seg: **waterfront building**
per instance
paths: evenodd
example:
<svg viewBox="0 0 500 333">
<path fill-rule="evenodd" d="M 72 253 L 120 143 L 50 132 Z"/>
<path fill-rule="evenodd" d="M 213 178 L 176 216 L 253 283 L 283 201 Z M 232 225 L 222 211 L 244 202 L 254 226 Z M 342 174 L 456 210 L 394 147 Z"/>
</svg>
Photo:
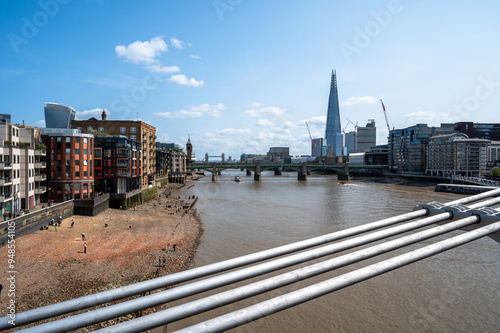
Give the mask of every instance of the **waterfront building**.
<svg viewBox="0 0 500 333">
<path fill-rule="evenodd" d="M 94 180 L 96 192 L 113 193 L 124 193 L 136 190 L 141 189 L 141 144 L 124 136 L 106 136 L 96 135 L 94 141 Z"/>
<path fill-rule="evenodd" d="M 464 133 L 470 138 L 486 139 L 494 141 L 500 141 L 500 123 L 484 123 L 462 122 L 456 122 L 455 125 L 455 130 L 459 132 Z"/>
<path fill-rule="evenodd" d="M 71 122 L 75 119 L 76 113 L 75 109 L 71 107 L 56 103 L 44 103 L 45 123 L 46 128 L 60 128 L 71 129 Z"/>
<path fill-rule="evenodd" d="M 95 133 L 95 131 L 115 136 L 120 135 L 126 136 L 127 138 L 141 143 L 141 156 L 142 160 L 140 164 L 141 166 L 141 187 L 144 189 L 155 185 L 156 169 L 156 128 L 142 121 L 126 120 L 107 120 L 107 115 L 104 109 L 101 115 L 101 121 L 93 117 L 87 120 L 76 120 L 72 121 L 72 128 L 80 130 L 83 133 Z"/>
<path fill-rule="evenodd" d="M 488 170 L 492 170 L 491 169 L 500 167 L 500 141 L 492 141 L 489 147 L 488 148 L 488 155 L 487 160 L 488 160 L 487 164 Z"/>
<path fill-rule="evenodd" d="M 491 141 L 486 139 L 482 139 L 468 138 L 466 134 L 462 133 L 456 133 L 452 134 L 434 136 L 430 139 L 426 148 L 427 157 L 426 164 L 426 173 L 435 176 L 444 176 L 459 175 L 480 177 L 486 174 L 487 170 L 487 159 L 488 151 Z"/>
<path fill-rule="evenodd" d="M 342 156 L 342 145 L 343 147 L 342 137 L 339 105 L 336 72 L 332 71 L 330 91 L 328 105 L 326 128 L 325 133 L 325 137 L 327 145 L 331 146 L 333 150 L 333 156 Z"/>
<path fill-rule="evenodd" d="M 250 154 L 242 153 L 240 156 L 240 162 L 243 163 L 254 163 L 260 161 L 265 161 L 267 157 L 267 154 Z"/>
<path fill-rule="evenodd" d="M 170 184 L 171 183 L 185 183 L 186 179 L 187 171 L 186 167 L 187 165 L 187 154 L 184 153 L 180 145 L 174 144 L 169 144 L 157 143 L 157 147 L 163 147 L 165 148 L 160 149 L 158 148 L 156 152 L 156 172 L 158 177 L 167 177 Z M 169 147 L 171 148 L 166 148 L 164 147 Z"/>
<path fill-rule="evenodd" d="M 389 155 L 388 160 L 389 169 L 393 172 L 417 172 L 424 173 L 426 166 L 426 155 L 425 148 L 430 138 L 434 135 L 438 135 L 455 133 L 454 124 L 441 124 L 441 127 L 430 127 L 426 124 L 418 124 L 402 129 L 394 129 L 389 132 L 388 141 L 388 151 Z"/>
<path fill-rule="evenodd" d="M 85 134 L 76 129 L 40 128 L 41 139 L 47 149 L 47 153 L 44 158 L 46 165 L 48 193 L 47 199 L 57 202 L 74 199 L 81 199 L 92 198 L 94 193 L 94 181 L 93 164 L 94 136 L 91 134 Z"/>
<path fill-rule="evenodd" d="M 290 163 L 290 160 L 289 147 L 271 147 L 268 152 L 267 155 L 267 161 L 273 163 Z"/>
<path fill-rule="evenodd" d="M 21 126 L 0 122 L 0 207 L 1 213 L 11 213 L 15 216 L 21 210 L 32 209 L 40 203 L 40 196 L 46 192 L 46 187 L 42 186 L 42 183 L 45 179 L 45 164 L 40 161 L 41 157 L 45 156 L 45 149 L 40 143 L 39 129 L 23 125 Z"/>
<path fill-rule="evenodd" d="M 365 164 L 370 165 L 387 165 L 388 163 L 388 146 L 387 144 L 385 145 L 379 145 L 371 147 L 369 151 L 365 153 Z"/>
<path fill-rule="evenodd" d="M 376 128 L 374 119 L 369 119 L 369 121 L 365 127 L 357 127 L 357 133 L 355 133 L 356 137 L 356 153 L 367 152 L 371 149 L 370 148 L 376 145 Z"/>
</svg>

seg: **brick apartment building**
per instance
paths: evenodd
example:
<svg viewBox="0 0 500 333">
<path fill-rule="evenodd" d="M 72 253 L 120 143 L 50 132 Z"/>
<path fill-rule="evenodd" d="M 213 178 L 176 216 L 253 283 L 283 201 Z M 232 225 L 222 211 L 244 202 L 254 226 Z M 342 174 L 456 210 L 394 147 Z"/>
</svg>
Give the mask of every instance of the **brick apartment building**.
<svg viewBox="0 0 500 333">
<path fill-rule="evenodd" d="M 143 189 L 149 186 L 155 186 L 156 175 L 156 128 L 148 124 L 141 121 L 127 120 L 107 120 L 107 115 L 104 109 L 100 120 L 93 117 L 87 120 L 73 120 L 71 123 L 73 129 L 78 129 L 83 133 L 105 133 L 114 136 L 122 135 L 132 140 L 140 142 L 142 146 L 141 153 L 141 188 Z"/>
</svg>

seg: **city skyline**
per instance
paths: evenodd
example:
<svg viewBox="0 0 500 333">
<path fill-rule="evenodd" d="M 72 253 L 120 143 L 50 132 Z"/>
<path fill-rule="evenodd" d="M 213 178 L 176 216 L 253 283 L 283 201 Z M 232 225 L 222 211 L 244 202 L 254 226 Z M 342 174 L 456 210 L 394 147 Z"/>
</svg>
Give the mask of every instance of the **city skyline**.
<svg viewBox="0 0 500 333">
<path fill-rule="evenodd" d="M 412 1 L 377 1 L 352 4 L 321 1 L 311 4 L 299 2 L 217 1 L 196 4 L 153 1 L 148 5 L 132 2 L 121 5 L 98 1 L 73 2 L 58 0 L 46 0 L 28 3 L 13 1 L 2 2 L 0 86 L 4 92 L 1 113 L 12 115 L 12 122 L 44 127 L 43 104 L 49 101 L 74 107 L 80 120 L 96 117 L 106 108 L 111 120 L 138 119 L 157 127 L 158 141 L 185 144 L 189 134 L 198 159 L 206 154 L 237 157 L 242 153 L 262 153 L 275 146 L 289 146 L 291 155 L 310 155 L 311 144 L 304 121 L 308 121 L 313 138 L 324 138 L 331 68 L 337 69 L 341 127 L 347 124 L 346 117 L 362 125 L 375 118 L 377 126 L 377 144 L 386 143 L 388 133 L 379 99 L 384 99 L 391 127 L 402 128 L 421 123 L 437 126 L 443 122 L 473 121 L 485 123 L 498 121 L 497 110 L 500 103 L 500 69 L 496 65 L 500 50 L 494 42 L 500 30 L 496 17 L 500 4 L 491 0 L 477 3 Z"/>
</svg>

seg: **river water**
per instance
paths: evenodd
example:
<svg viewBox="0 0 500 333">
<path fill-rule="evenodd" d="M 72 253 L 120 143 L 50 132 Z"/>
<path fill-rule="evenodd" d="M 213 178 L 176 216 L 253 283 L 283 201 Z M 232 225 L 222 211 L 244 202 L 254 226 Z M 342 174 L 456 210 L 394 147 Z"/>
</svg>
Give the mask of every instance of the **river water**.
<svg viewBox="0 0 500 333">
<path fill-rule="evenodd" d="M 327 295 L 234 329 L 230 332 L 500 332 L 500 245 L 489 238 L 484 238 Z M 218 182 L 212 182 L 208 176 L 184 188 L 180 194 L 200 196 L 196 206 L 205 229 L 199 250 L 195 257 L 196 267 L 329 233 L 408 212 L 417 204 L 431 201 L 448 202 L 463 196 L 436 192 L 432 186 L 413 186 L 351 180 L 347 185 L 338 184 L 336 176 L 309 176 L 307 182 L 297 182 L 297 173 L 284 173 L 280 177 L 264 171 L 262 182 L 253 182 L 253 176 L 245 176 L 244 171 L 224 171 Z M 173 331 L 283 294 L 342 274 L 449 237 L 448 234 L 401 249 L 282 288 L 190 318 L 168 325 L 167 331 Z M 234 182 L 234 175 L 240 175 L 244 181 Z M 455 231 L 450 235 L 458 235 L 463 231 Z"/>
</svg>

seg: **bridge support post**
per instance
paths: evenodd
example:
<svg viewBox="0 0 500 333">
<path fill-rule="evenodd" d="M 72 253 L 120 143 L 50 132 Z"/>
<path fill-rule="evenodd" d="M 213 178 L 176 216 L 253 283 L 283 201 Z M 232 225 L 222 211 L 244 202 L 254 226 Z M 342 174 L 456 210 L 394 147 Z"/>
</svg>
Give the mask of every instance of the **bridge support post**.
<svg viewBox="0 0 500 333">
<path fill-rule="evenodd" d="M 298 174 L 298 181 L 305 181 L 307 180 L 307 176 L 308 172 L 307 171 L 307 167 L 306 163 L 302 163 L 301 170 Z"/>
<path fill-rule="evenodd" d="M 274 175 L 277 176 L 279 175 L 280 177 L 282 174 L 282 169 L 281 167 L 279 168 L 274 169 Z"/>
<path fill-rule="evenodd" d="M 247 176 L 251 176 L 252 174 L 251 170 L 247 169 L 246 170 L 246 174 Z"/>
<path fill-rule="evenodd" d="M 213 165 L 212 172 L 212 181 L 217 181 L 217 169 L 216 165 Z"/>
<path fill-rule="evenodd" d="M 349 179 L 349 174 L 340 174 L 339 172 L 338 176 L 338 180 L 341 181 L 348 181 Z"/>
<path fill-rule="evenodd" d="M 261 179 L 261 169 L 260 162 L 257 162 L 256 165 L 254 175 L 254 181 L 260 181 Z"/>
</svg>

